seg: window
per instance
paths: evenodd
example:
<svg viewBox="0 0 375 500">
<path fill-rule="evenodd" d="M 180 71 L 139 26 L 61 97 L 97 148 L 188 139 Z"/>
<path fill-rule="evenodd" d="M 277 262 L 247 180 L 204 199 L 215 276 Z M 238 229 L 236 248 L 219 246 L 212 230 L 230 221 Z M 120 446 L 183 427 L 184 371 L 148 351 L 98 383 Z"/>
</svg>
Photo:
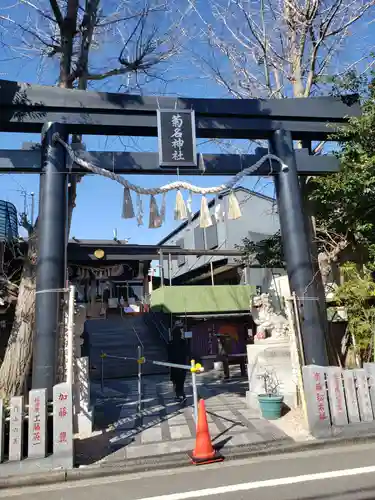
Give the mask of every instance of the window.
<svg viewBox="0 0 375 500">
<path fill-rule="evenodd" d="M 184 265 L 186 261 L 186 256 L 184 255 L 178 255 L 177 262 L 178 267 L 180 267 Z M 181 247 L 183 250 L 184 248 L 184 239 L 181 239 L 176 242 L 176 246 Z"/>
<path fill-rule="evenodd" d="M 194 231 L 194 235 L 195 249 L 198 250 L 205 250 L 205 245 L 204 232 L 203 227 L 202 229 L 199 225 L 195 227 Z"/>
<path fill-rule="evenodd" d="M 213 225 L 207 228 L 206 228 L 205 232 L 206 240 L 206 248 L 209 250 L 214 249 L 218 247 L 218 234 L 216 221 L 214 216 L 212 219 Z"/>
</svg>

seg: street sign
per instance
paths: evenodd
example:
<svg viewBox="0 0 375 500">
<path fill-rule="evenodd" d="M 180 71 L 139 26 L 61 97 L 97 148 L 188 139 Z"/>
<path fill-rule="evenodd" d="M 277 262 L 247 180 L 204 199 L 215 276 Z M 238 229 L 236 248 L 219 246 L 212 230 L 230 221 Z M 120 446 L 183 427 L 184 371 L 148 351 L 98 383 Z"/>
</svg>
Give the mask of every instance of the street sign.
<svg viewBox="0 0 375 500">
<path fill-rule="evenodd" d="M 196 139 L 195 120 L 195 115 L 193 110 L 157 110 L 158 141 L 159 147 L 159 165 L 162 167 L 197 167 Z"/>
</svg>

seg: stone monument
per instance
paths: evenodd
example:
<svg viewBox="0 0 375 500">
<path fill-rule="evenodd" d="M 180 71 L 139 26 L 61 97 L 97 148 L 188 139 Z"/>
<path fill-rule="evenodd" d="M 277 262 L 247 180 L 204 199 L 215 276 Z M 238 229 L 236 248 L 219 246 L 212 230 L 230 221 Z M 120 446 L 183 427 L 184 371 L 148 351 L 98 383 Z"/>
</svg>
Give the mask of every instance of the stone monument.
<svg viewBox="0 0 375 500">
<path fill-rule="evenodd" d="M 28 433 L 28 458 L 43 458 L 46 456 L 47 448 L 47 393 L 46 389 L 35 389 L 30 391 L 29 396 L 29 410 Z"/>
<path fill-rule="evenodd" d="M 15 396 L 10 399 L 10 413 L 9 436 L 9 461 L 20 461 L 23 457 L 23 429 L 24 407 L 24 400 L 23 396 Z"/>
<path fill-rule="evenodd" d="M 251 308 L 252 317 L 257 326 L 257 332 L 256 336 L 257 340 L 263 340 L 268 338 L 272 338 L 275 340 L 284 340 L 288 338 L 289 330 L 287 318 L 283 314 L 275 312 L 273 302 L 269 293 L 262 293 L 261 295 L 253 297 Z"/>
<path fill-rule="evenodd" d="M 54 421 L 53 430 L 53 458 L 55 466 L 57 466 L 69 469 L 73 467 L 74 458 L 73 451 L 73 409 L 72 386 L 67 383 L 61 383 L 54 386 L 53 391 L 53 417 Z"/>
<path fill-rule="evenodd" d="M 328 397 L 326 383 L 326 367 L 323 367 L 315 365 L 309 365 L 302 367 L 305 392 L 306 396 L 306 402 L 307 416 L 309 428 L 313 436 L 323 438 L 331 435 L 331 423 Z"/>
<path fill-rule="evenodd" d="M 354 378 L 353 370 L 343 370 L 343 380 L 345 392 L 346 404 L 347 409 L 348 413 L 348 417 L 349 423 L 359 423 L 360 419 L 358 403 L 356 392 L 356 388 Z"/>
<path fill-rule="evenodd" d="M 74 429 L 77 434 L 78 432 L 80 439 L 85 438 L 91 435 L 93 430 L 93 408 L 90 401 L 89 360 L 89 357 L 81 357 L 76 359 L 76 382 L 75 387 L 76 389 L 74 415 Z"/>
<path fill-rule="evenodd" d="M 284 396 L 284 401 L 287 406 L 292 407 L 296 406 L 297 385 L 298 385 L 294 336 L 293 331 L 286 315 L 281 312 L 276 312 L 270 294 L 264 293 L 253 298 L 251 308 L 253 319 L 257 326 L 257 333 L 254 339 L 254 344 L 247 346 L 249 389 L 247 393 L 247 405 L 253 409 L 259 409 L 258 395 L 264 393 L 262 375 L 267 371 L 272 370 L 279 383 L 278 392 Z"/>
<path fill-rule="evenodd" d="M 330 403 L 330 410 L 332 425 L 339 427 L 344 426 L 348 424 L 348 419 L 342 377 L 342 368 L 331 366 L 325 369 L 327 381 L 328 394 Z"/>
<path fill-rule="evenodd" d="M 86 437 L 91 435 L 93 426 L 93 408 L 90 403 L 89 365 L 88 358 L 85 357 L 81 358 L 81 346 L 83 342 L 82 335 L 87 315 L 87 310 L 85 304 L 75 304 L 74 311 L 73 351 L 74 369 L 74 382 L 73 386 L 74 396 L 74 431 L 81 437 Z M 68 343 L 68 302 L 66 301 L 64 309 L 64 320 L 62 324 L 59 340 L 57 378 L 59 383 L 65 382 L 67 377 Z"/>
<path fill-rule="evenodd" d="M 368 384 L 367 376 L 366 372 L 364 368 L 353 370 L 355 379 L 356 379 L 357 396 L 360 418 L 362 422 L 372 422 L 374 419 L 371 403 L 370 394 Z"/>
</svg>

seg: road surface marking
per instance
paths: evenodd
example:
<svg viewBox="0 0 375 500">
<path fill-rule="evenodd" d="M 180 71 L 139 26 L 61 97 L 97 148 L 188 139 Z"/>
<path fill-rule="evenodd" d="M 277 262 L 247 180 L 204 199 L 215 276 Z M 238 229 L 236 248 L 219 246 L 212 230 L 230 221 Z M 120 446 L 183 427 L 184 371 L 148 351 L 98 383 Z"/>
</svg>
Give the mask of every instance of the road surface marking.
<svg viewBox="0 0 375 500">
<path fill-rule="evenodd" d="M 35 495 L 47 492 L 54 492 L 62 490 L 72 490 L 104 486 L 108 484 L 124 483 L 125 484 L 129 481 L 134 481 L 173 475 L 183 476 L 192 475 L 205 475 L 207 470 L 212 472 L 225 469 L 249 467 L 265 463 L 272 465 L 276 461 L 285 461 L 302 460 L 322 456 L 326 457 L 331 455 L 335 455 L 345 453 L 349 456 L 353 454 L 353 445 L 325 449 L 313 449 L 308 451 L 304 451 L 275 455 L 260 456 L 232 461 L 222 462 L 218 464 L 207 465 L 205 468 L 193 467 L 179 467 L 170 471 L 162 470 L 152 470 L 140 472 L 134 472 L 121 475 L 98 476 L 90 479 L 82 477 L 80 480 L 76 480 L 53 484 L 34 486 L 25 486 L 17 488 L 3 489 L 0 490 L 0 499 L 4 498 L 17 497 L 29 494 Z M 356 445 L 355 453 L 367 454 L 364 452 L 372 452 L 374 448 L 374 444 Z M 136 500 L 140 500 L 139 496 L 135 495 Z M 129 500 L 132 500 L 129 494 Z"/>
<path fill-rule="evenodd" d="M 213 488 L 169 494 L 138 499 L 139 500 L 183 500 L 193 498 L 197 498 L 243 491 L 265 488 L 309 482 L 320 480 L 324 480 L 373 473 L 375 472 L 375 466 L 333 471 L 320 473 L 272 479 L 225 486 Z"/>
</svg>

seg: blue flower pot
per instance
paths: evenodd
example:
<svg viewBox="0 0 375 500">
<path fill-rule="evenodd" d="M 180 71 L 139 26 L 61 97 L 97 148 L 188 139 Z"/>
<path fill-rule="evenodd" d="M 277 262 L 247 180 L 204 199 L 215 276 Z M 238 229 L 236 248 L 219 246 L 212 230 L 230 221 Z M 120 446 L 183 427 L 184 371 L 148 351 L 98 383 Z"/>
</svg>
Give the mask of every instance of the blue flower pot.
<svg viewBox="0 0 375 500">
<path fill-rule="evenodd" d="M 263 418 L 270 420 L 275 420 L 281 418 L 282 406 L 284 397 L 282 396 L 269 395 L 265 394 L 260 394 L 262 395 L 258 395 L 258 399 L 260 408 Z"/>
</svg>

